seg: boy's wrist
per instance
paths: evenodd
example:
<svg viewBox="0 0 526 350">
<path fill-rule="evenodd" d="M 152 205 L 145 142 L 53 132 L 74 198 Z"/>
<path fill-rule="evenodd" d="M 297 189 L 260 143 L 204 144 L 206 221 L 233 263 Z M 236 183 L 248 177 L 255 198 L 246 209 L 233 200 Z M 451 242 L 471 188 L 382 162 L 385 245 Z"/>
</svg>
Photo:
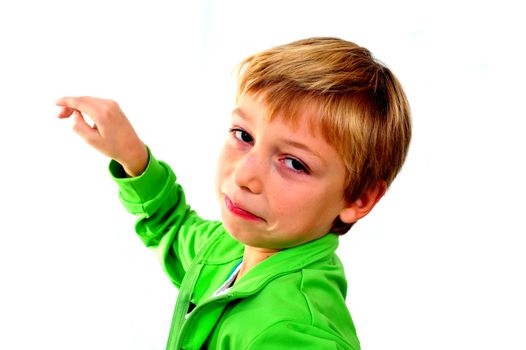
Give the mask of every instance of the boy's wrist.
<svg viewBox="0 0 526 350">
<path fill-rule="evenodd" d="M 136 177 L 141 175 L 145 170 L 148 164 L 149 160 L 149 154 L 146 146 L 142 143 L 140 144 L 142 145 L 135 150 L 129 153 L 128 158 L 123 160 L 116 160 L 123 168 L 126 173 L 129 177 Z"/>
<path fill-rule="evenodd" d="M 175 176 L 166 164 L 156 160 L 155 156 L 150 151 L 147 147 L 149 159 L 146 167 L 140 175 L 133 177 L 126 173 L 124 167 L 116 160 L 112 159 L 109 165 L 109 171 L 112 178 L 118 185 L 121 198 L 125 203 L 143 203 L 148 201 L 157 196 L 166 185 L 167 181 L 172 183 L 176 178 L 170 179 Z"/>
</svg>

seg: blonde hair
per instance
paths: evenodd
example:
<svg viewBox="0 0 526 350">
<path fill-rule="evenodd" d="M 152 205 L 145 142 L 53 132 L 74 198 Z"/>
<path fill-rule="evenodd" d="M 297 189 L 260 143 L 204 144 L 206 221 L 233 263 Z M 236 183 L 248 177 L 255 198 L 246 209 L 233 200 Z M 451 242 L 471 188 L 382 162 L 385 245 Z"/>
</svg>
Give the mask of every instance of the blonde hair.
<svg viewBox="0 0 526 350">
<path fill-rule="evenodd" d="M 277 115 L 294 122 L 306 107 L 316 108 L 316 124 L 326 141 L 334 147 L 343 160 L 347 171 L 344 194 L 344 198 L 349 204 L 360 197 L 367 189 L 380 181 L 385 181 L 388 187 L 396 176 L 405 160 L 411 136 L 410 111 L 408 101 L 400 83 L 388 68 L 373 57 L 370 51 L 351 42 L 329 37 L 316 37 L 297 41 L 258 53 L 242 61 L 238 68 L 238 86 L 237 97 L 247 93 L 262 94 L 269 111 L 269 121 Z M 331 232 L 345 233 L 353 224 L 343 224 L 337 217 Z"/>
</svg>

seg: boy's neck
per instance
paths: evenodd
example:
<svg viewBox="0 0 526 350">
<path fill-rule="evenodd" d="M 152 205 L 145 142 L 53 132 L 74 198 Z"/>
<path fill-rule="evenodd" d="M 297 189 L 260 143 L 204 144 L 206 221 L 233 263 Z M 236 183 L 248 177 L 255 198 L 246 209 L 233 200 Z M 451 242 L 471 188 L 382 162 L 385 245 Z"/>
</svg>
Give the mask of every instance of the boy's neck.
<svg viewBox="0 0 526 350">
<path fill-rule="evenodd" d="M 243 260 L 238 274 L 234 283 L 234 284 L 251 269 L 259 263 L 280 251 L 279 249 L 272 249 L 253 247 L 245 245 Z"/>
</svg>

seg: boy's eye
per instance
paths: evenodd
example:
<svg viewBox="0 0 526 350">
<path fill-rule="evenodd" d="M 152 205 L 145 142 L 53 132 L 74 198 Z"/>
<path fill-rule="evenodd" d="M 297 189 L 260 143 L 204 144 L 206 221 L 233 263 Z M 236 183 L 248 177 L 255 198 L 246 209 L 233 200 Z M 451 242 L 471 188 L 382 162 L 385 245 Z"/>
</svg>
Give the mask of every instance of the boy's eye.
<svg viewBox="0 0 526 350">
<path fill-rule="evenodd" d="M 252 136 L 245 131 L 241 129 L 235 128 L 231 128 L 230 131 L 236 139 L 246 143 L 253 143 L 254 140 L 253 140 Z"/>
<path fill-rule="evenodd" d="M 286 157 L 283 161 L 286 167 L 287 167 L 295 172 L 300 173 L 304 173 L 308 174 L 310 172 L 309 171 L 306 165 L 305 165 L 300 161 L 294 158 Z"/>
</svg>

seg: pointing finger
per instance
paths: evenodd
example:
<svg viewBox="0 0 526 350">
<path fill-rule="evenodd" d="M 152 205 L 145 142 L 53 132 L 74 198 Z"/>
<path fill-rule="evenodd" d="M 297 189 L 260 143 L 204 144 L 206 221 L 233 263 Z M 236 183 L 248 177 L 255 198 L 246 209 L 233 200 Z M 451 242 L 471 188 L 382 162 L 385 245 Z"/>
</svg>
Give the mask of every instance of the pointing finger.
<svg viewBox="0 0 526 350">
<path fill-rule="evenodd" d="M 102 100 L 101 99 L 85 96 L 80 97 L 63 97 L 56 101 L 56 105 L 69 108 L 70 109 L 78 110 L 87 114 L 91 116 L 95 116 L 99 110 L 99 106 Z"/>
</svg>

